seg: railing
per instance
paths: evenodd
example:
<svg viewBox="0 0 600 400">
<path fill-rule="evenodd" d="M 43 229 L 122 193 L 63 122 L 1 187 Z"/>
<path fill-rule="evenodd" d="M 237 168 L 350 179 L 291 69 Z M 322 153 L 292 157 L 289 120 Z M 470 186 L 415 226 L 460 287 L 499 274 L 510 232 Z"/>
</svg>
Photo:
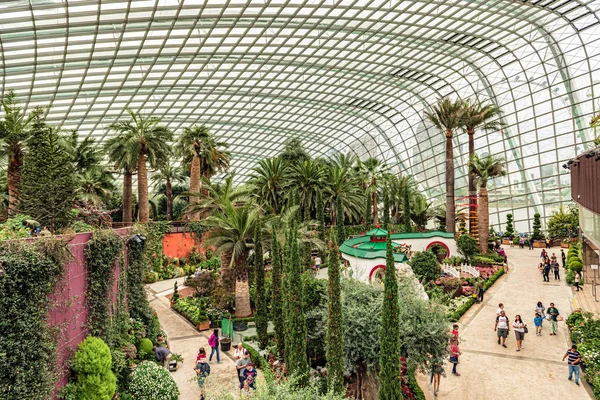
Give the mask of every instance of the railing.
<svg viewBox="0 0 600 400">
<path fill-rule="evenodd" d="M 454 266 L 446 264 L 443 264 L 443 272 L 446 274 L 456 278 L 460 278 L 460 271 L 455 268 Z"/>
<path fill-rule="evenodd" d="M 475 277 L 480 277 L 480 272 L 474 267 L 467 264 L 463 264 L 458 268 L 448 264 L 443 264 L 442 270 L 445 274 L 456 278 L 460 278 L 462 272 L 467 273 Z"/>
<path fill-rule="evenodd" d="M 469 274 L 475 277 L 480 277 L 480 273 L 477 269 L 470 265 L 466 264 L 462 264 L 460 267 L 461 272 L 464 272 Z"/>
</svg>

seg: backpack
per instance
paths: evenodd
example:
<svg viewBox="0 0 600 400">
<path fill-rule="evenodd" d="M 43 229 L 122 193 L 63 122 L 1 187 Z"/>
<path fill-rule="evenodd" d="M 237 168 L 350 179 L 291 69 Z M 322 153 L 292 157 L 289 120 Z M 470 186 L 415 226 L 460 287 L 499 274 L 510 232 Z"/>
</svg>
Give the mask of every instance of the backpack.
<svg viewBox="0 0 600 400">
<path fill-rule="evenodd" d="M 199 375 L 201 375 L 205 377 L 209 376 L 211 372 L 210 367 L 211 366 L 207 363 L 200 363 L 199 370 Z"/>
</svg>

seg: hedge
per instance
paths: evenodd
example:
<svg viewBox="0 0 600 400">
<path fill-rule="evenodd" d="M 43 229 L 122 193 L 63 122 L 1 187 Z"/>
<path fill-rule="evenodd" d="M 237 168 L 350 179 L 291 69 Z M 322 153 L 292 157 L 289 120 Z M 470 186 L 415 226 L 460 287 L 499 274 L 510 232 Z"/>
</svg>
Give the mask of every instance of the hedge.
<svg viewBox="0 0 600 400">
<path fill-rule="evenodd" d="M 493 275 L 488 280 L 485 284 L 485 290 L 487 290 L 492 286 L 495 281 L 501 277 L 504 273 L 504 268 L 501 268 Z"/>
<path fill-rule="evenodd" d="M 426 399 L 425 395 L 423 391 L 418 384 L 415 377 L 414 373 L 410 375 L 408 382 L 408 386 L 414 395 L 416 400 L 424 400 Z"/>
</svg>

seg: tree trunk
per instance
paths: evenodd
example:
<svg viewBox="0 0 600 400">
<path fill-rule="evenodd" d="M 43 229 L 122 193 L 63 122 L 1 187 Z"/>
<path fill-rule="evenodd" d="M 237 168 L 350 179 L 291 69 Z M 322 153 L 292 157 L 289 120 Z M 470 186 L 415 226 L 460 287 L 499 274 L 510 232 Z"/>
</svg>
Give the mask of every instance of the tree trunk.
<svg viewBox="0 0 600 400">
<path fill-rule="evenodd" d="M 479 237 L 477 207 L 477 189 L 475 183 L 475 178 L 471 173 L 468 176 L 469 202 L 469 234 L 475 238 L 478 243 L 479 241 Z M 474 128 L 468 128 L 468 140 L 469 162 L 475 153 L 474 146 Z"/>
<path fill-rule="evenodd" d="M 230 265 L 232 257 L 232 252 L 224 252 L 220 254 L 220 262 L 221 266 L 220 273 L 221 281 L 225 290 L 231 293 L 234 289 L 234 283 L 235 279 L 232 266 Z"/>
<path fill-rule="evenodd" d="M 23 162 L 23 155 L 20 149 L 17 153 L 10 154 L 7 169 L 7 179 L 9 199 L 8 211 L 8 215 L 11 216 L 18 214 L 18 209 L 19 193 L 21 177 L 21 169 Z"/>
<path fill-rule="evenodd" d="M 199 156 L 195 155 L 192 160 L 190 171 L 190 191 L 189 204 L 190 209 L 191 209 L 200 202 L 200 161 Z M 190 220 L 196 221 L 199 220 L 199 212 L 194 212 L 189 215 Z"/>
<path fill-rule="evenodd" d="M 479 192 L 478 223 L 480 245 L 480 252 L 483 254 L 488 252 L 489 225 L 488 192 L 486 186 L 481 186 Z"/>
<path fill-rule="evenodd" d="M 129 171 L 125 171 L 123 178 L 123 202 L 122 219 L 124 223 L 132 223 L 132 205 L 133 201 L 132 196 L 132 188 L 133 184 L 132 182 L 133 174 Z"/>
<path fill-rule="evenodd" d="M 139 203 L 138 212 L 139 215 L 138 220 L 139 222 L 144 223 L 149 221 L 149 210 L 148 187 L 148 178 L 147 173 L 146 160 L 144 152 L 144 148 L 140 152 L 138 159 L 138 199 Z"/>
<path fill-rule="evenodd" d="M 208 196 L 208 189 L 206 185 L 211 183 L 210 182 L 210 175 L 205 171 L 201 171 L 201 177 L 206 179 L 201 179 L 200 186 L 200 192 L 201 198 L 207 198 Z M 206 184 L 203 182 L 206 181 Z"/>
<path fill-rule="evenodd" d="M 167 178 L 166 181 L 166 187 L 165 191 L 166 197 L 166 206 L 167 220 L 170 221 L 173 219 L 173 197 L 172 184 L 169 178 Z"/>
<path fill-rule="evenodd" d="M 252 315 L 249 290 L 249 282 L 247 260 L 247 254 L 242 254 L 236 262 L 235 270 L 236 274 L 235 297 L 235 316 L 238 318 L 244 318 Z"/>
<path fill-rule="evenodd" d="M 446 232 L 455 233 L 455 211 L 454 180 L 454 167 L 453 152 L 452 131 L 447 129 L 446 134 Z"/>
<path fill-rule="evenodd" d="M 377 197 L 376 190 L 376 181 L 377 180 L 373 179 L 373 187 L 375 188 L 372 194 L 372 198 L 373 216 L 373 222 L 376 227 L 379 224 L 378 213 Z"/>
</svg>

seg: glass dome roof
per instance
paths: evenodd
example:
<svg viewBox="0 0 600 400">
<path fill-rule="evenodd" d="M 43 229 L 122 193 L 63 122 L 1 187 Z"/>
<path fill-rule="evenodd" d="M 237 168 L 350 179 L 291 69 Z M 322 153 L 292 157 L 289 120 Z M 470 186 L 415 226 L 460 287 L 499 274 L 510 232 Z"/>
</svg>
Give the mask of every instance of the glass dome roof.
<svg viewBox="0 0 600 400">
<path fill-rule="evenodd" d="M 430 198 L 444 200 L 444 136 L 424 119 L 424 111 L 442 95 L 496 102 L 504 112 L 505 129 L 500 132 L 477 132 L 476 152 L 505 155 L 510 175 L 490 183 L 490 223 L 504 225 L 505 213 L 515 213 L 516 230 L 525 231 L 534 211 L 546 216 L 558 203 L 570 200 L 569 177 L 560 165 L 590 144 L 594 135 L 588 124 L 596 109 L 600 75 L 600 0 L 398 0 L 394 1 L 340 0 L 207 0 L 98 1 L 80 0 L 21 0 L 0 2 L 0 91 L 13 89 L 29 108 L 39 104 L 50 106 L 48 122 L 103 140 L 110 134 L 106 126 L 123 116 L 126 106 L 158 117 L 175 132 L 196 123 L 204 124 L 231 145 L 232 165 L 242 179 L 259 159 L 278 154 L 287 138 L 300 137 L 313 156 L 350 151 L 360 156 L 381 158 L 401 172 L 413 175 Z M 467 195 L 467 136 L 461 133 L 455 137 L 457 196 Z"/>
</svg>

